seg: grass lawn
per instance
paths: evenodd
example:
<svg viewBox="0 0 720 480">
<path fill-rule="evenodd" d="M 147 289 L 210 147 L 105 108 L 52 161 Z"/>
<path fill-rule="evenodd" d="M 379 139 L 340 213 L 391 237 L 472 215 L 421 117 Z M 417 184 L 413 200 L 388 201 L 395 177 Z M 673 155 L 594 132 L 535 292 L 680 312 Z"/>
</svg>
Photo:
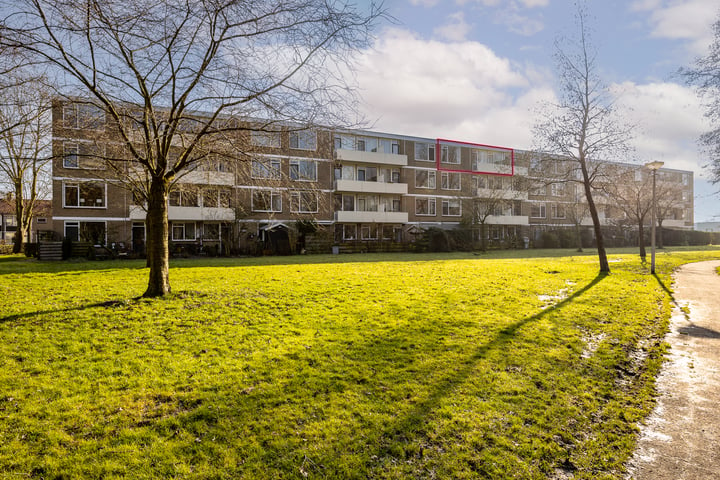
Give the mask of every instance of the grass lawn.
<svg viewBox="0 0 720 480">
<path fill-rule="evenodd" d="M 652 407 L 653 383 L 664 353 L 663 338 L 670 312 L 670 271 L 684 262 L 720 258 L 720 250 L 684 251 L 666 249 L 657 255 L 657 277 L 633 254 L 610 251 L 612 275 L 599 277 L 594 253 L 516 251 L 493 254 L 313 256 L 265 259 L 179 260 L 171 265 L 172 296 L 162 299 L 137 299 L 147 284 L 144 262 L 129 261 L 41 263 L 15 256 L 0 258 L 0 478 L 153 478 L 302 479 L 623 478 L 623 465 L 633 450 L 638 424 Z M 539 258 L 507 258 L 532 254 Z"/>
</svg>

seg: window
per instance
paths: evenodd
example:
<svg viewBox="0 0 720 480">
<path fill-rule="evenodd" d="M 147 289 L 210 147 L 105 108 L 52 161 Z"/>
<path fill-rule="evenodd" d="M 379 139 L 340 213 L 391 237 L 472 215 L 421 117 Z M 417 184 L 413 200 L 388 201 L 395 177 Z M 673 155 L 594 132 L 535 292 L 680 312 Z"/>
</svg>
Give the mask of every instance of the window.
<svg viewBox="0 0 720 480">
<path fill-rule="evenodd" d="M 379 211 L 392 212 L 399 212 L 401 209 L 401 199 L 398 197 L 389 197 L 385 196 L 380 198 L 380 207 Z"/>
<path fill-rule="evenodd" d="M 252 193 L 252 197 L 251 201 L 252 205 L 252 210 L 256 212 L 282 212 L 282 200 L 280 192 L 271 190 L 254 190 Z"/>
<path fill-rule="evenodd" d="M 441 188 L 447 190 L 460 190 L 461 186 L 460 173 L 456 172 L 441 172 Z"/>
<path fill-rule="evenodd" d="M 343 225 L 343 239 L 346 240 L 354 240 L 356 237 L 356 225 L 352 224 L 347 224 Z"/>
<path fill-rule="evenodd" d="M 475 187 L 478 189 L 483 189 L 487 188 L 487 177 L 483 175 L 475 175 L 474 178 Z"/>
<path fill-rule="evenodd" d="M 460 200 L 456 199 L 454 200 L 442 200 L 442 215 L 447 216 L 461 216 L 461 204 Z"/>
<path fill-rule="evenodd" d="M 202 190 L 202 206 L 208 208 L 229 208 L 230 206 L 231 191 L 229 189 L 209 187 Z"/>
<path fill-rule="evenodd" d="M 97 208 L 104 208 L 106 205 L 106 184 L 99 182 L 94 182 L 91 181 L 87 182 L 67 183 L 63 184 L 63 189 L 64 207 L 70 207 Z"/>
<path fill-rule="evenodd" d="M 271 158 L 269 159 L 253 159 L 251 167 L 251 177 L 257 179 L 281 179 L 281 160 L 276 158 Z"/>
<path fill-rule="evenodd" d="M 104 169 L 103 159 L 105 155 L 102 148 L 90 143 L 63 142 L 63 168 L 70 168 L 99 169 Z"/>
<path fill-rule="evenodd" d="M 415 177 L 415 184 L 416 188 L 436 189 L 436 172 L 428 170 L 417 170 Z"/>
<path fill-rule="evenodd" d="M 318 212 L 318 198 L 316 192 L 310 191 L 297 191 L 291 192 L 290 199 L 290 211 L 296 213 L 314 213 Z"/>
<path fill-rule="evenodd" d="M 397 140 L 385 139 L 380 139 L 380 152 L 387 154 L 399 154 L 399 144 Z"/>
<path fill-rule="evenodd" d="M 307 181 L 317 181 L 317 166 L 316 161 L 312 160 L 294 159 L 290 159 L 290 177 L 292 180 Z"/>
<path fill-rule="evenodd" d="M 197 187 L 189 186 L 180 186 L 169 192 L 169 206 L 194 207 L 199 207 L 199 192 Z"/>
<path fill-rule="evenodd" d="M 79 241 L 79 237 L 80 227 L 79 222 L 75 221 L 66 221 L 64 224 L 64 234 L 65 238 L 75 241 Z"/>
<path fill-rule="evenodd" d="M 37 224 L 46 224 L 47 222 L 47 218 L 43 217 L 37 217 L 36 220 Z"/>
<path fill-rule="evenodd" d="M 343 195 L 342 198 L 342 211 L 354 211 L 355 209 L 355 197 L 351 195 Z"/>
<path fill-rule="evenodd" d="M 433 144 L 421 143 L 415 143 L 415 161 L 435 161 L 435 147 Z"/>
<path fill-rule="evenodd" d="M 533 218 L 546 218 L 546 205 L 544 204 L 532 204 L 531 206 L 530 217 Z"/>
<path fill-rule="evenodd" d="M 455 147 L 444 145 L 446 146 L 442 146 L 441 151 L 442 155 L 441 160 L 444 163 L 457 164 L 461 163 L 460 147 Z"/>
<path fill-rule="evenodd" d="M 372 240 L 378 238 L 378 232 L 377 225 L 369 225 L 365 224 L 361 226 L 361 240 Z"/>
<path fill-rule="evenodd" d="M 220 158 L 215 154 L 209 154 L 206 158 L 199 160 L 198 166 L 201 171 L 212 172 L 216 172 L 227 173 L 232 172 L 232 164 L 229 160 Z"/>
<path fill-rule="evenodd" d="M 377 171 L 377 167 L 357 167 L 357 180 L 361 181 L 378 182 Z"/>
<path fill-rule="evenodd" d="M 196 231 L 194 222 L 172 222 L 172 239 L 175 241 L 194 241 L 196 238 L 195 231 Z"/>
<path fill-rule="evenodd" d="M 355 137 L 348 135 L 336 135 L 334 138 L 334 146 L 337 151 L 341 149 L 346 150 L 355 150 Z"/>
<path fill-rule="evenodd" d="M 277 131 L 252 131 L 251 134 L 251 141 L 253 145 L 263 147 L 270 147 L 277 148 L 281 146 L 281 133 Z"/>
<path fill-rule="evenodd" d="M 104 129 L 105 119 L 105 114 L 104 110 L 94 105 L 88 104 L 71 104 L 63 106 L 63 126 L 66 128 L 80 129 L 99 130 Z"/>
<path fill-rule="evenodd" d="M 208 240 L 220 240 L 220 225 L 216 223 L 205 223 L 203 226 L 203 239 Z"/>
<path fill-rule="evenodd" d="M 564 219 L 565 217 L 565 209 L 563 205 L 557 204 L 555 204 L 551 206 L 551 214 L 552 218 L 557 219 Z"/>
<path fill-rule="evenodd" d="M 291 149 L 307 150 L 312 151 L 316 150 L 317 141 L 317 137 L 316 132 L 307 130 L 300 131 L 291 131 L 289 135 L 289 144 Z"/>
<path fill-rule="evenodd" d="M 690 184 L 690 174 L 684 173 L 682 175 L 682 181 L 683 185 L 687 185 L 686 186 Z"/>
<path fill-rule="evenodd" d="M 503 178 L 499 176 L 488 176 L 488 188 L 496 190 L 501 190 L 505 187 L 504 186 Z"/>
<path fill-rule="evenodd" d="M 423 216 L 436 216 L 436 198 L 415 198 L 415 205 L 416 215 Z"/>
<path fill-rule="evenodd" d="M 551 195 L 554 196 L 564 196 L 566 192 L 565 185 L 564 183 L 555 183 L 551 184 Z"/>
</svg>

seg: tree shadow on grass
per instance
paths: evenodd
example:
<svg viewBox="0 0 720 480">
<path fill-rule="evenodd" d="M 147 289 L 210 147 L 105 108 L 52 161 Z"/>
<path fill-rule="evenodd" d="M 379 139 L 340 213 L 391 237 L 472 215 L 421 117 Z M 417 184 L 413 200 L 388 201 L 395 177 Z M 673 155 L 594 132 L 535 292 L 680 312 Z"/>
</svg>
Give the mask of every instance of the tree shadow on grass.
<svg viewBox="0 0 720 480">
<path fill-rule="evenodd" d="M 527 324 L 540 320 L 551 312 L 556 311 L 571 303 L 601 282 L 608 275 L 600 273 L 592 281 L 566 298 L 534 315 L 526 317 L 500 330 L 493 339 L 481 346 L 455 369 L 453 373 L 440 380 L 429 395 L 418 403 L 393 425 L 389 425 L 383 434 L 384 441 L 389 444 L 399 440 L 407 441 L 409 436 L 416 434 L 429 414 L 441 405 L 441 401 L 458 386 L 464 383 L 471 375 L 478 363 L 482 361 L 491 350 L 501 348 L 513 340 L 517 331 Z"/>
</svg>

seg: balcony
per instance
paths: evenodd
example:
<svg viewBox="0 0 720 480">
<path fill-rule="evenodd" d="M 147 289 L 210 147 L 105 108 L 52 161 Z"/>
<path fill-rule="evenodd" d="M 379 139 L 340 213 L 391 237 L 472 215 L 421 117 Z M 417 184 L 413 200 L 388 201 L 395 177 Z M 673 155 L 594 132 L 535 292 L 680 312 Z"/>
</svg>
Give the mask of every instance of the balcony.
<svg viewBox="0 0 720 480">
<path fill-rule="evenodd" d="M 401 183 L 394 183 L 374 182 L 350 180 L 336 180 L 335 186 L 335 190 L 339 192 L 373 193 L 399 195 L 406 195 L 408 192 L 408 188 L 407 184 Z"/>
<path fill-rule="evenodd" d="M 235 221 L 235 213 L 232 208 L 204 207 L 186 207 L 170 206 L 168 209 L 168 218 L 170 221 L 177 220 L 200 221 Z M 130 206 L 129 216 L 131 220 L 144 220 L 146 216 L 146 212 L 139 206 Z"/>
<path fill-rule="evenodd" d="M 335 214 L 335 221 L 345 223 L 408 223 L 408 212 L 394 212 L 372 211 L 337 211 Z"/>
<path fill-rule="evenodd" d="M 195 170 L 187 173 L 181 177 L 181 182 L 189 184 L 212 185 L 222 185 L 233 186 L 235 182 L 235 178 L 234 173 L 230 172 L 204 171 L 199 171 Z"/>
<path fill-rule="evenodd" d="M 528 200 L 528 192 L 502 189 L 504 190 L 496 189 L 478 188 L 475 195 L 479 198 L 499 199 L 508 200 Z"/>
<path fill-rule="evenodd" d="M 504 215 L 502 216 L 491 216 L 487 218 L 487 223 L 493 225 L 529 225 L 529 220 L 528 216 L 518 216 Z"/>
<path fill-rule="evenodd" d="M 480 173 L 497 174 L 504 174 L 509 175 L 513 173 L 512 165 L 503 164 L 481 163 L 477 165 L 477 169 L 472 171 Z"/>
<path fill-rule="evenodd" d="M 373 152 L 359 151 L 353 150 L 337 149 L 335 152 L 336 160 L 340 161 L 376 164 L 396 166 L 407 166 L 407 155 Z"/>
</svg>

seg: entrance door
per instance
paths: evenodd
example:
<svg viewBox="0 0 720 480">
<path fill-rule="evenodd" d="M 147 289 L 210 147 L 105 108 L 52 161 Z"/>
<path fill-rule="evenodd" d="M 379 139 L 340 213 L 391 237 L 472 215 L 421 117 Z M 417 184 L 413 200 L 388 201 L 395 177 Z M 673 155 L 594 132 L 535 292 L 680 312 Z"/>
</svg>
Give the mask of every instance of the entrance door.
<svg viewBox="0 0 720 480">
<path fill-rule="evenodd" d="M 140 254 L 145 254 L 145 227 L 144 223 L 133 223 L 131 232 L 132 236 L 132 249 L 135 253 Z"/>
</svg>

